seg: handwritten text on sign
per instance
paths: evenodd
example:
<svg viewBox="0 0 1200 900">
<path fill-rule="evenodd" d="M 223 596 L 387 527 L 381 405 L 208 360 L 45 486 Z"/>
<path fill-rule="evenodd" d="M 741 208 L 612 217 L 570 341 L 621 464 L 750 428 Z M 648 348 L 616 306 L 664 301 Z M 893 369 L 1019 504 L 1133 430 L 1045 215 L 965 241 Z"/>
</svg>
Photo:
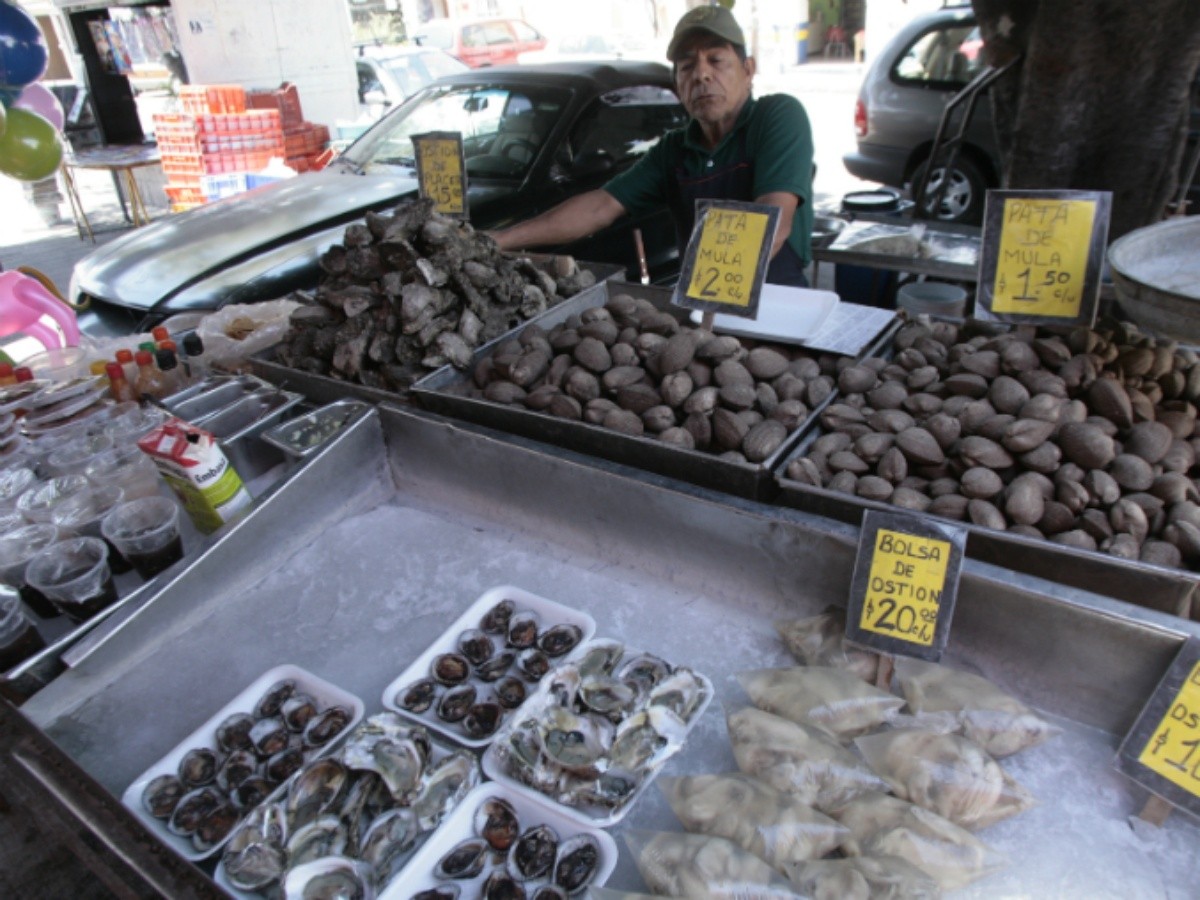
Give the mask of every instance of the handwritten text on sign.
<svg viewBox="0 0 1200 900">
<path fill-rule="evenodd" d="M 932 646 L 951 553 L 950 542 L 881 529 L 877 533 L 859 627 L 863 630 L 925 646 Z"/>
<path fill-rule="evenodd" d="M 1139 762 L 1159 775 L 1200 798 L 1200 662 L 1197 662 L 1138 758 Z"/>
<path fill-rule="evenodd" d="M 750 212 L 713 209 L 706 214 L 687 293 L 688 297 L 712 303 L 721 303 L 739 307 L 750 305 L 752 287 L 770 222 L 769 215 Z"/>
<path fill-rule="evenodd" d="M 991 306 L 992 312 L 1064 318 L 1078 317 L 1082 305 L 1091 240 L 1096 212 L 1095 201 L 1027 198 L 1007 198 L 1004 203 L 1001 234 Z"/>
<path fill-rule="evenodd" d="M 417 155 L 421 194 L 432 199 L 438 211 L 448 215 L 463 215 L 465 211 L 465 187 L 463 173 L 461 140 L 457 135 L 444 137 L 425 136 L 413 139 Z"/>
</svg>

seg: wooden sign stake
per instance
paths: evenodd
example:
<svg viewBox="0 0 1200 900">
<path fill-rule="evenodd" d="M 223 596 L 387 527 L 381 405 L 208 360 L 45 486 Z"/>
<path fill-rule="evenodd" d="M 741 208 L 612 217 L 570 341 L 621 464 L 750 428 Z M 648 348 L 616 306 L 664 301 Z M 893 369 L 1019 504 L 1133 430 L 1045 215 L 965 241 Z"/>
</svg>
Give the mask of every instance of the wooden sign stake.
<svg viewBox="0 0 1200 900">
<path fill-rule="evenodd" d="M 1156 827 L 1161 827 L 1173 811 L 1173 805 L 1157 795 L 1151 795 L 1139 813 L 1137 817 Z"/>
<path fill-rule="evenodd" d="M 712 331 L 714 327 L 715 317 L 715 312 L 710 311 L 702 313 L 701 328 L 708 331 Z"/>
<path fill-rule="evenodd" d="M 885 690 L 890 690 L 895 667 L 895 657 L 891 654 L 883 653 L 879 655 L 879 661 L 876 680 L 876 687 Z"/>
</svg>

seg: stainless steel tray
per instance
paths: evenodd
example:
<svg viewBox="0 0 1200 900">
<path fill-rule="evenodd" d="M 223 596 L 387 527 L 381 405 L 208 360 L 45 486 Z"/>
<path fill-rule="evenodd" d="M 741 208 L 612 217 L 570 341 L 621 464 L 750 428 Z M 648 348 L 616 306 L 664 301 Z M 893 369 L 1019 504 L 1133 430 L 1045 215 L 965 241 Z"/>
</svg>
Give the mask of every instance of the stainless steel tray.
<svg viewBox="0 0 1200 900">
<path fill-rule="evenodd" d="M 414 410 L 388 407 L 366 415 L 336 438 L 131 617 L 95 633 L 70 670 L 25 704 L 24 712 L 82 768 L 115 795 L 265 667 L 289 661 L 367 699 L 368 713 L 378 709 L 383 688 L 481 593 L 508 582 L 593 614 L 599 633 L 703 671 L 716 684 L 717 698 L 666 771 L 677 775 L 733 768 L 721 710 L 739 702 L 732 672 L 789 662 L 772 622 L 845 602 L 856 548 L 857 529 L 802 512 L 754 503 Z M 1065 883 L 1078 896 L 1189 896 L 1199 874 L 1200 826 L 1174 815 L 1153 844 L 1133 834 L 1123 819 L 1140 808 L 1146 795 L 1110 768 L 1118 740 L 1187 636 L 1200 636 L 1197 624 L 969 560 L 964 569 L 948 656 L 1062 720 L 1066 733 L 1003 764 L 1039 798 L 1039 807 L 980 834 L 1011 860 L 1008 868 L 955 895 L 959 897 L 1057 896 Z M 663 798 L 651 789 L 619 828 L 678 828 Z M 623 857 L 610 886 L 640 889 L 632 862 Z"/>
</svg>

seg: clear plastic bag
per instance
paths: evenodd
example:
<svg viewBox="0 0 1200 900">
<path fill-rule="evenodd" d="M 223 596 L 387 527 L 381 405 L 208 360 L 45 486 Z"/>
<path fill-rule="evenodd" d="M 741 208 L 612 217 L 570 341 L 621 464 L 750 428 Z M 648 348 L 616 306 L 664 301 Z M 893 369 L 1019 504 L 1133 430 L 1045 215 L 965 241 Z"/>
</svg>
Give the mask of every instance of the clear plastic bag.
<svg viewBox="0 0 1200 900">
<path fill-rule="evenodd" d="M 660 777 L 658 784 L 686 831 L 727 838 L 782 872 L 784 865 L 822 857 L 837 848 L 850 832 L 846 827 L 765 783 L 741 773 L 728 773 L 677 777 Z"/>
<path fill-rule="evenodd" d="M 850 836 L 842 841 L 843 851 L 850 856 L 892 856 L 904 859 L 935 879 L 942 890 L 949 891 L 960 888 L 1004 866 L 1005 859 L 969 832 L 950 821 L 926 809 L 894 796 L 871 792 L 852 799 L 842 808 L 832 811 L 832 815 L 850 830 Z"/>
<path fill-rule="evenodd" d="M 787 667 L 754 670 L 739 672 L 734 675 L 756 707 L 796 722 L 815 725 L 840 739 L 847 740 L 876 728 L 885 722 L 905 704 L 903 699 L 866 683 L 848 671 L 827 667 Z"/>
<path fill-rule="evenodd" d="M 874 684 L 877 678 L 879 658 L 878 654 L 848 646 L 845 642 L 846 610 L 836 607 L 831 607 L 819 615 L 802 619 L 779 621 L 774 626 L 790 652 L 800 663 L 810 666 L 825 666 L 847 670 L 869 683 Z"/>
<path fill-rule="evenodd" d="M 764 782 L 779 791 L 793 796 L 806 805 L 824 810 L 841 805 L 863 791 L 887 789 L 886 785 L 865 763 L 827 734 L 814 726 L 800 724 L 748 706 L 727 715 L 727 727 L 736 761 L 741 771 Z"/>
<path fill-rule="evenodd" d="M 920 730 L 901 729 L 858 738 L 854 743 L 872 768 L 887 781 L 896 795 L 932 811 L 967 829 L 980 829 L 1030 808 L 1036 801 L 1025 789 L 1008 776 L 980 745 L 958 735 L 937 733 Z"/>
<path fill-rule="evenodd" d="M 934 900 L 942 895 L 937 884 L 929 875 L 902 859 L 884 856 L 832 860 L 820 860 L 789 866 L 788 877 L 799 890 L 814 900 Z"/>
<path fill-rule="evenodd" d="M 803 897 L 786 879 L 762 860 L 725 838 L 687 833 L 630 830 L 623 835 L 628 851 L 633 857 L 643 880 L 653 893 L 666 896 L 731 900 L 768 900 Z"/>
<path fill-rule="evenodd" d="M 912 710 L 917 714 L 934 713 L 953 713 L 961 733 L 979 744 L 993 756 L 1003 757 L 1041 743 L 1058 732 L 1058 728 L 1040 717 L 1032 710 L 981 676 L 933 663 L 907 658 L 898 658 L 896 662 L 896 678 Z"/>
<path fill-rule="evenodd" d="M 203 357 L 206 363 L 228 365 L 241 361 L 280 342 L 289 328 L 291 314 L 300 304 L 292 300 L 281 299 L 262 303 L 246 304 L 230 304 L 206 316 L 195 329 L 203 342 L 204 350 Z"/>
</svg>

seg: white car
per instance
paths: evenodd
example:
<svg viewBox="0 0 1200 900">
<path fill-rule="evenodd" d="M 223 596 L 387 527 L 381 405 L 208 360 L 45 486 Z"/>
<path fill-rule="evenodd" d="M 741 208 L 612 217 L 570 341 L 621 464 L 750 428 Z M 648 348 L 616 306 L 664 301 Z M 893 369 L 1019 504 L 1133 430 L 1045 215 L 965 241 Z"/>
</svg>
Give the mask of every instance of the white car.
<svg viewBox="0 0 1200 900">
<path fill-rule="evenodd" d="M 665 62 L 665 48 L 641 36 L 591 33 L 566 36 L 549 40 L 545 49 L 521 53 L 518 57 L 519 64 L 538 64 L 571 61 L 585 61 L 592 62 L 605 59 L 618 59 L 659 62 Z"/>
</svg>

